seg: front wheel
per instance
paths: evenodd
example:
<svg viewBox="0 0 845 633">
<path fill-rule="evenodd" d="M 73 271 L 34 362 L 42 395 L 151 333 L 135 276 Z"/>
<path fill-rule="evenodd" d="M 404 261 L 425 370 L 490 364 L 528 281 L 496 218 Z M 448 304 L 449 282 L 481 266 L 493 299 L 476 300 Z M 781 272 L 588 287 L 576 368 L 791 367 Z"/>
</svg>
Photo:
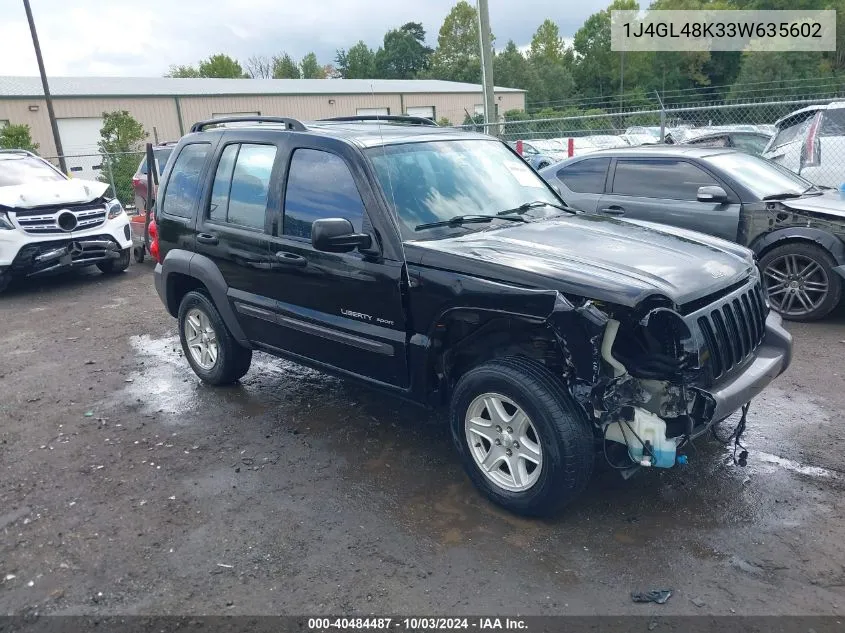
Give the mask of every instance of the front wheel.
<svg viewBox="0 0 845 633">
<path fill-rule="evenodd" d="M 804 243 L 789 243 L 768 251 L 760 260 L 759 265 L 770 304 L 772 308 L 786 319 L 797 321 L 813 321 L 823 318 L 837 306 L 841 297 L 841 280 L 833 269 L 837 264 L 827 251 L 815 245 Z"/>
<path fill-rule="evenodd" d="M 126 270 L 130 263 L 130 254 L 131 249 L 127 248 L 122 250 L 119 257 L 115 259 L 109 259 L 96 264 L 101 273 L 110 274 L 118 273 Z"/>
<path fill-rule="evenodd" d="M 234 383 L 246 374 L 250 366 L 252 358 L 252 351 L 241 346 L 232 336 L 214 305 L 207 295 L 198 291 L 192 291 L 187 293 L 181 301 L 178 316 L 180 339 L 184 354 L 195 373 L 205 382 L 214 385 L 224 385 Z"/>
<path fill-rule="evenodd" d="M 523 357 L 508 357 L 486 363 L 469 371 L 458 381 L 452 398 L 450 417 L 452 438 L 468 476 L 489 499 L 515 513 L 532 516 L 552 515 L 575 498 L 586 486 L 591 476 L 594 462 L 594 440 L 588 422 L 559 379 L 541 364 Z"/>
<path fill-rule="evenodd" d="M 4 292 L 8 287 L 12 281 L 12 277 L 11 273 L 7 272 L 2 272 L 4 273 L 0 273 L 0 293 Z"/>
</svg>

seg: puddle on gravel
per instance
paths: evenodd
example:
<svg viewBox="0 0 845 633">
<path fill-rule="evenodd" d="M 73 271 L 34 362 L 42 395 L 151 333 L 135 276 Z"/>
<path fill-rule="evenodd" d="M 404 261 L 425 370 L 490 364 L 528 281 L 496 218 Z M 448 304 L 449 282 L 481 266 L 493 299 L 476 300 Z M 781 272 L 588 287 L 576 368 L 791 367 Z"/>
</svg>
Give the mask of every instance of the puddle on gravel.
<svg viewBox="0 0 845 633">
<path fill-rule="evenodd" d="M 797 525 L 807 517 L 800 510 L 803 484 L 809 477 L 821 484 L 842 478 L 835 472 L 813 464 L 812 454 L 800 451 L 807 426 L 831 424 L 831 414 L 805 395 L 771 387 L 751 405 L 744 443 L 750 453 L 747 469 L 735 466 L 729 457 L 733 451 L 705 438 L 696 441 L 696 448 L 687 451 L 691 463 L 684 468 L 644 470 L 627 482 L 608 469 L 598 469 L 585 494 L 560 517 L 545 521 L 521 519 L 487 502 L 470 484 L 453 453 L 448 431 L 435 416 L 405 403 L 284 360 L 256 353 L 250 370 L 240 385 L 224 388 L 208 387 L 198 380 L 183 357 L 178 337 L 156 338 L 144 335 L 131 338 L 141 366 L 119 398 L 139 405 L 145 413 L 163 412 L 162 423 L 185 425 L 194 424 L 208 411 L 243 417 L 272 416 L 273 423 L 294 430 L 303 441 L 325 440 L 325 460 L 342 464 L 332 476 L 351 481 L 375 504 L 411 533 L 420 534 L 437 546 L 450 547 L 486 542 L 541 553 L 556 564 L 562 563 L 553 550 L 577 552 L 573 559 L 589 558 L 585 550 L 594 539 L 604 537 L 607 551 L 620 553 L 650 549 L 661 543 L 674 543 L 681 549 L 691 542 L 691 532 L 750 526 L 762 527 L 787 519 Z M 690 548 L 713 555 L 711 546 L 704 541 Z M 737 415 L 725 423 L 728 434 L 738 419 Z M 789 458 L 800 454 L 802 461 Z"/>
</svg>

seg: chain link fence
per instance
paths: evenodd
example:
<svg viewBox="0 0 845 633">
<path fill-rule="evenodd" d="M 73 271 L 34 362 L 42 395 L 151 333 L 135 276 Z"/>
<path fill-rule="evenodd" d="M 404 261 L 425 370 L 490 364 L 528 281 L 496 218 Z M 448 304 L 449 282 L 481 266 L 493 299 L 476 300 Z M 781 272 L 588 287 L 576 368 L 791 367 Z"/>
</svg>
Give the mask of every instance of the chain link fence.
<svg viewBox="0 0 845 633">
<path fill-rule="evenodd" d="M 800 109 L 837 102 L 837 97 L 820 98 L 786 99 L 738 103 L 702 104 L 646 109 L 629 109 L 572 116 L 553 117 L 516 112 L 509 113 L 499 123 L 453 126 L 459 129 L 487 132 L 521 149 L 526 159 L 534 166 L 539 168 L 566 158 L 608 148 L 666 143 L 698 145 L 708 147 L 731 147 L 769 158 L 816 184 L 837 187 L 845 183 L 845 106 L 819 112 L 817 107 L 794 115 Z M 774 122 L 788 116 L 778 131 Z"/>
<path fill-rule="evenodd" d="M 68 154 L 64 156 L 68 175 L 72 178 L 100 181 L 109 184 L 111 195 L 118 198 L 125 207 L 132 208 L 135 204 L 135 197 L 132 179 L 144 158 L 144 151 L 109 154 L 100 153 L 76 154 Z M 57 167 L 61 168 L 59 156 L 43 157 Z"/>
</svg>

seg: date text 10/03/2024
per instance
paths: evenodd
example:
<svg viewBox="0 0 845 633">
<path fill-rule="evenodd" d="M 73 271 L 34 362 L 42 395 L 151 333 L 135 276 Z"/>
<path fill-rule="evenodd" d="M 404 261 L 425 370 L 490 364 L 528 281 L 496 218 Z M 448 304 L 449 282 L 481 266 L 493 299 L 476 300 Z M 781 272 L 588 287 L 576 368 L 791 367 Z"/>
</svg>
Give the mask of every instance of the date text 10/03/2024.
<svg viewBox="0 0 845 633">
<path fill-rule="evenodd" d="M 527 626 L 524 620 L 518 618 L 498 617 L 457 618 L 427 617 L 393 618 L 383 617 L 360 617 L 356 618 L 309 618 L 307 624 L 310 631 L 355 630 L 386 630 L 395 629 L 415 631 L 422 630 L 527 630 Z"/>
</svg>

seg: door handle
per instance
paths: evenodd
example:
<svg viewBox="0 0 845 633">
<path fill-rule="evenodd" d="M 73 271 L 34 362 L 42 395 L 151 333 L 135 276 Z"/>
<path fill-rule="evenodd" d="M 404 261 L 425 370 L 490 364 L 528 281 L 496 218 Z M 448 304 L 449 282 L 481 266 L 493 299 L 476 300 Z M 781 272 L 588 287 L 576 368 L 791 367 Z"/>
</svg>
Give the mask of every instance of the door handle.
<svg viewBox="0 0 845 633">
<path fill-rule="evenodd" d="M 206 233 L 198 233 L 195 240 L 199 243 L 209 245 L 216 245 L 219 243 L 219 239 L 214 235 Z"/>
<path fill-rule="evenodd" d="M 601 212 L 608 215 L 616 215 L 614 216 L 624 215 L 625 209 L 619 206 L 614 205 L 601 209 Z"/>
<path fill-rule="evenodd" d="M 304 267 L 308 264 L 306 258 L 295 254 L 283 251 L 278 251 L 274 256 L 277 264 L 280 265 L 292 267 Z"/>
</svg>

